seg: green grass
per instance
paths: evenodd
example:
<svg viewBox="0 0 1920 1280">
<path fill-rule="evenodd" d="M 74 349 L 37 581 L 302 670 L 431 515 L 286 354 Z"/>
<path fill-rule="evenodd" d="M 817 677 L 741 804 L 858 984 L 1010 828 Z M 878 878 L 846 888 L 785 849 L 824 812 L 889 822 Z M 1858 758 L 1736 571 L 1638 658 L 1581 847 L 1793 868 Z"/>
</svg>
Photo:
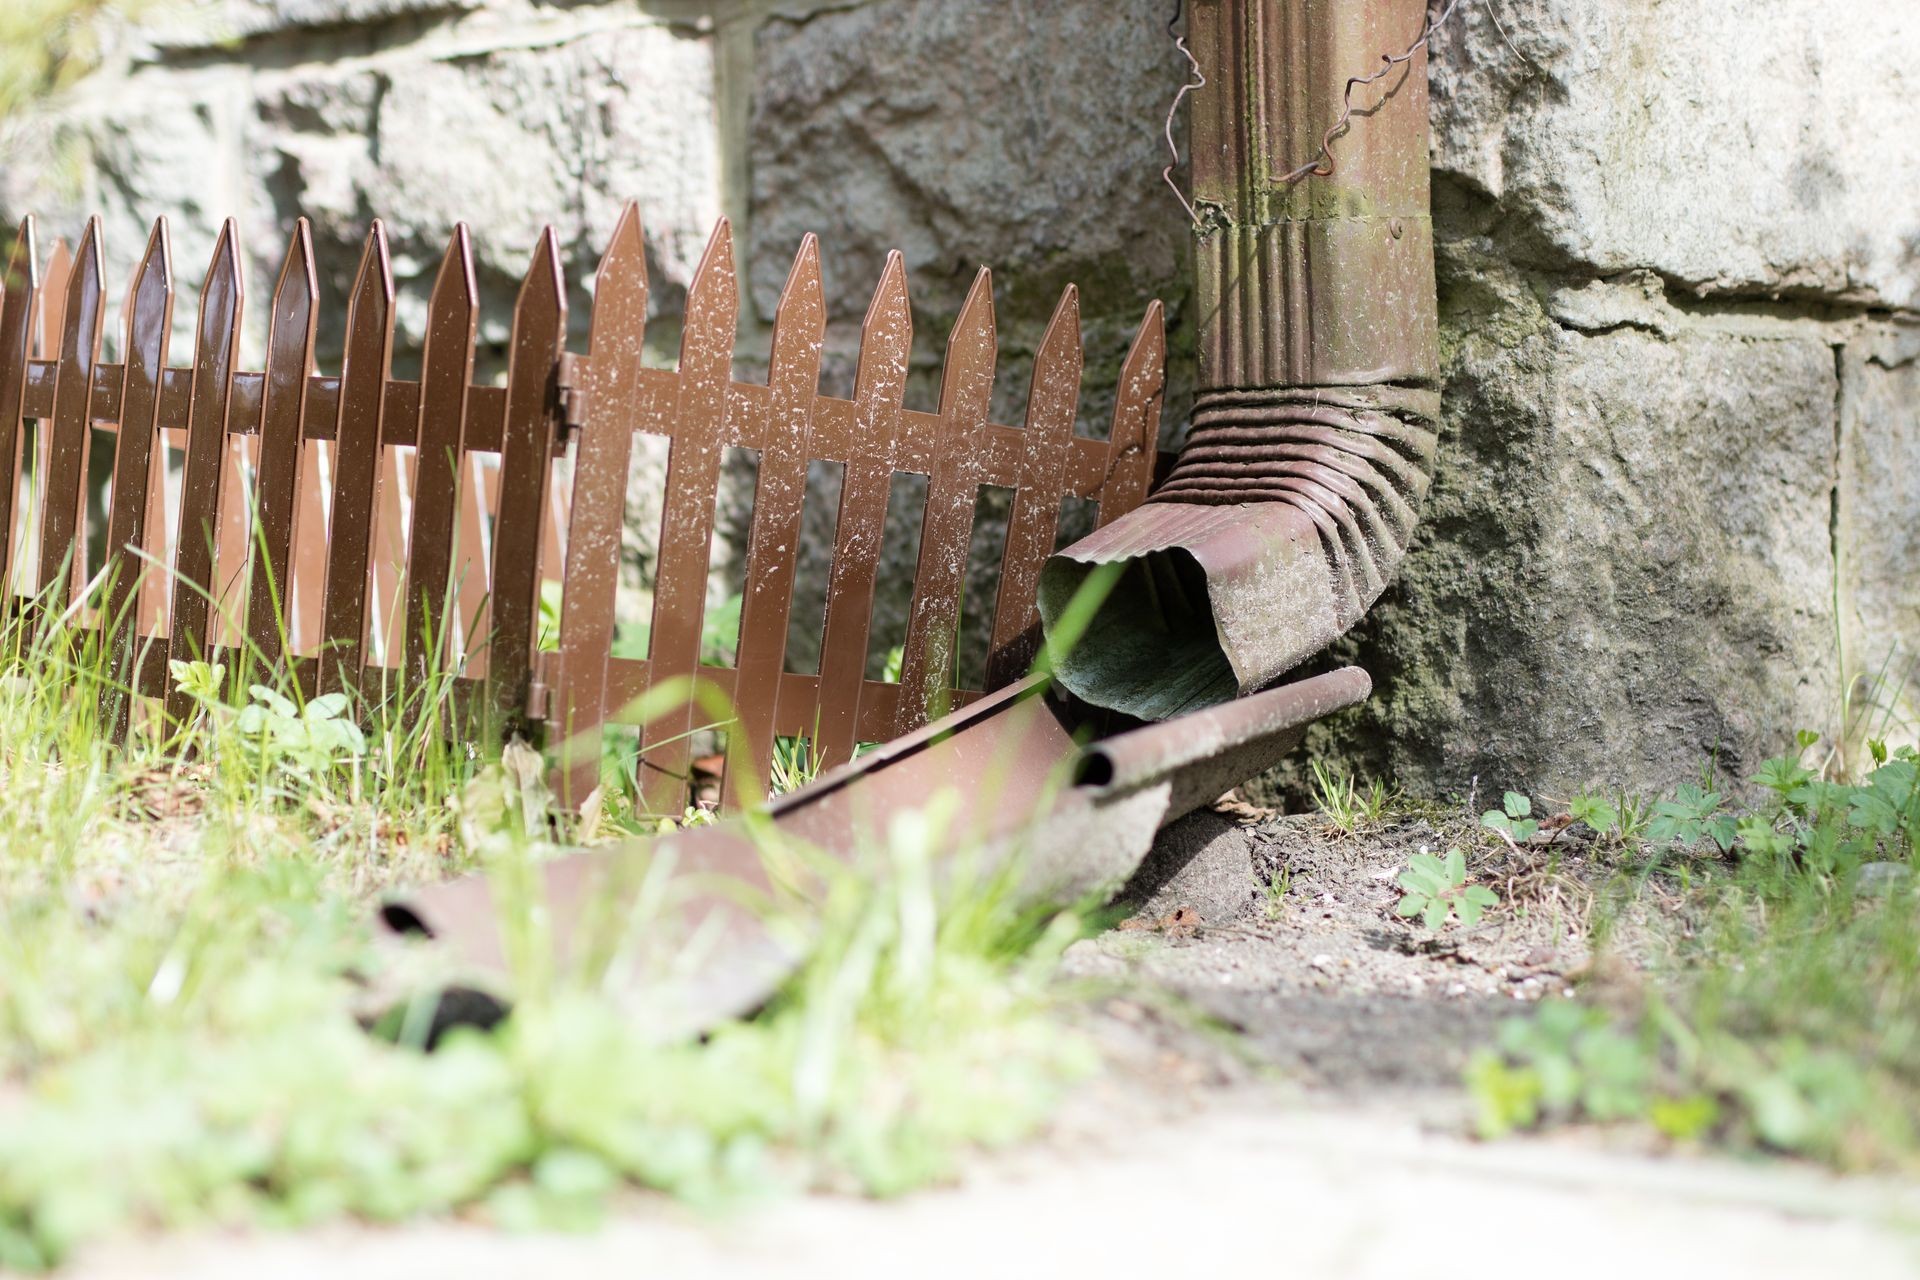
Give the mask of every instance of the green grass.
<svg viewBox="0 0 1920 1280">
<path fill-rule="evenodd" d="M 1570 1120 L 1646 1123 L 1678 1141 L 1805 1155 L 1844 1169 L 1915 1169 L 1920 1155 L 1920 897 L 1914 865 L 1920 838 L 1920 758 L 1872 744 L 1870 771 L 1849 782 L 1827 778 L 1800 762 L 1815 755 L 1816 736 L 1807 734 L 1796 754 L 1767 762 L 1753 781 L 1767 798 L 1753 807 L 1732 808 L 1705 786 L 1688 786 L 1650 807 L 1654 817 L 1629 837 L 1616 828 L 1601 833 L 1621 867 L 1592 924 L 1597 955 L 1582 1007 L 1548 1007 L 1537 1019 L 1517 1021 L 1468 1068 L 1484 1133 Z M 1644 974 L 1604 959 L 1631 912 L 1637 914 L 1653 959 Z M 1587 805 L 1582 821 L 1617 821 L 1623 805 Z"/>
<path fill-rule="evenodd" d="M 1316 810 L 1329 826 L 1343 835 L 1351 836 L 1380 825 L 1397 798 L 1377 779 L 1363 789 L 1351 775 L 1338 774 L 1317 759 L 1310 762 L 1312 800 Z"/>
<path fill-rule="evenodd" d="M 1081 928 L 1075 915 L 1027 915 L 998 880 L 935 895 L 927 866 L 940 821 L 898 824 L 892 841 L 794 907 L 822 922 L 806 961 L 765 1012 L 700 1039 L 661 1040 L 621 1014 L 595 973 L 556 971 L 523 957 L 513 1014 L 494 1032 L 457 1031 L 424 1053 L 422 1007 L 378 1014 L 414 960 L 372 944 L 372 904 L 392 885 L 489 867 L 510 918 L 537 918 L 528 871 L 548 851 L 542 798 L 481 744 L 448 738 L 451 677 L 336 707 L 234 664 L 177 670 L 201 695 L 190 725 L 162 727 L 142 717 L 124 750 L 104 741 L 97 705 L 108 667 L 96 636 L 52 627 L 36 640 L 17 622 L 0 631 L 0 1269 L 52 1267 L 90 1240 L 129 1231 L 236 1224 L 294 1227 L 347 1216 L 384 1222 L 457 1210 L 506 1226 L 590 1226 L 616 1187 L 650 1187 L 699 1204 L 824 1183 L 883 1195 L 951 1175 L 967 1150 L 1013 1140 L 1040 1124 L 1061 1092 L 1095 1065 L 1088 1045 L 1051 1016 L 1044 975 Z"/>
</svg>

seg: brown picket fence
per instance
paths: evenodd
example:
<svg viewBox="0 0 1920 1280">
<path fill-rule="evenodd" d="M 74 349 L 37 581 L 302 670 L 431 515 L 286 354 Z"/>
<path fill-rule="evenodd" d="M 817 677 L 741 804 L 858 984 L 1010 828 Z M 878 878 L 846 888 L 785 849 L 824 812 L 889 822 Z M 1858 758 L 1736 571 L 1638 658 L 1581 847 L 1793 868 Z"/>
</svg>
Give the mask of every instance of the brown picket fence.
<svg viewBox="0 0 1920 1280">
<path fill-rule="evenodd" d="M 1141 503 L 1153 478 L 1166 355 L 1161 308 L 1151 306 L 1121 369 L 1109 438 L 1075 433 L 1083 366 L 1076 291 L 1065 290 L 1036 354 L 1023 427 L 988 420 L 998 349 L 989 274 L 982 268 L 950 334 L 936 408 L 905 408 L 912 327 L 903 260 L 890 254 L 862 329 L 852 400 L 819 393 L 827 317 L 817 243 L 803 241 L 776 311 L 766 383 L 732 379 L 739 297 L 729 225 L 718 224 L 688 288 L 677 370 L 642 364 L 648 288 L 638 210 L 628 207 L 596 274 L 587 353 L 566 351 L 567 293 L 555 233 L 544 232 L 516 300 L 505 386 L 474 382 L 479 300 L 468 230 L 455 229 L 432 291 L 418 380 L 392 377 L 395 291 L 384 228 L 372 225 L 350 299 L 341 373 L 315 372 L 317 274 L 308 224 L 298 223 L 271 298 L 264 371 L 238 369 L 243 286 L 234 223 L 222 229 L 200 296 L 191 367 L 168 364 L 175 283 L 165 219 L 157 221 L 127 297 L 121 363 L 100 360 L 105 315 L 99 219 L 41 266 L 32 218 L 21 226 L 0 297 L 0 568 L 13 595 L 34 595 L 67 570 L 79 626 L 123 618 L 113 652 L 118 683 L 180 718 L 192 708 L 169 678 L 168 659 L 221 659 L 241 643 L 316 694 L 445 669 L 494 733 L 542 734 L 560 749 L 559 800 L 576 808 L 599 783 L 605 726 L 638 725 L 641 787 L 651 810 L 676 815 L 688 799 L 696 730 L 712 720 L 692 698 L 636 709 L 646 692 L 705 680 L 735 710 L 724 731 L 764 779 L 777 737 L 804 738 L 826 766 L 980 695 L 957 685 L 956 640 L 976 505 L 983 484 L 1013 490 L 983 686 L 992 690 L 1025 673 L 1039 645 L 1034 591 L 1068 497 L 1097 503 L 1100 524 Z M 614 656 L 616 597 L 635 433 L 669 441 L 647 658 Z M 732 447 L 758 453 L 735 665 L 704 665 L 701 647 L 723 452 Z M 926 477 L 926 501 L 898 684 L 865 676 L 890 489 L 897 472 Z M 809 463 L 843 467 L 817 676 L 785 669 Z M 116 433 L 103 564 L 86 564 L 89 441 L 98 429 Z M 561 586 L 557 650 L 539 645 L 541 586 Z M 117 732 L 126 732 L 130 700 L 107 695 Z"/>
</svg>

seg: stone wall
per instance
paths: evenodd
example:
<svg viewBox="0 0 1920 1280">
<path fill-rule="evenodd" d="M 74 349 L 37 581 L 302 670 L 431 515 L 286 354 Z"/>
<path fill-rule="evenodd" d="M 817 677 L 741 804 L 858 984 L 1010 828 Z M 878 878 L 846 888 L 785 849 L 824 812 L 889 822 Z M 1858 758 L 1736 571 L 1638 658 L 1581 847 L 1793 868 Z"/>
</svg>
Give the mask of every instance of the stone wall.
<svg viewBox="0 0 1920 1280">
<path fill-rule="evenodd" d="M 1469 0 L 1438 39 L 1432 73 L 1439 292 L 1448 378 L 1442 460 L 1421 535 L 1396 587 L 1337 655 L 1367 664 L 1379 688 L 1369 708 L 1317 733 L 1315 747 L 1422 793 L 1513 785 L 1558 796 L 1592 780 L 1654 787 L 1696 774 L 1709 758 L 1736 778 L 1803 728 L 1901 724 L 1920 611 L 1920 131 L 1910 127 L 1920 74 L 1920 9 L 1789 0 L 1759 8 L 1702 0 Z M 648 222 L 658 314 L 672 318 L 714 217 L 731 215 L 743 261 L 742 373 L 753 377 L 781 280 L 803 231 L 822 236 L 832 314 L 826 389 L 847 394 L 858 323 L 887 248 L 904 250 L 914 291 L 919 402 L 930 403 L 943 339 L 977 264 L 994 266 L 1004 355 L 996 416 L 1018 421 L 1030 353 L 1062 284 L 1081 284 L 1088 342 L 1090 420 L 1102 431 L 1108 384 L 1147 299 L 1167 301 L 1175 348 L 1168 428 L 1177 432 L 1192 381 L 1183 214 L 1160 182 L 1162 116 L 1185 71 L 1167 38 L 1165 0 L 235 0 L 213 31 L 179 24 L 84 86 L 61 118 L 82 153 L 77 190 L 22 148 L 8 158 L 0 206 L 105 213 L 109 262 L 121 280 L 154 212 L 170 213 L 182 272 L 194 283 L 222 215 L 240 216 L 258 296 L 297 212 L 314 218 L 329 289 L 343 291 L 368 217 L 382 215 L 393 235 L 408 346 L 451 221 L 473 224 L 489 311 L 482 338 L 503 341 L 508 298 L 541 223 L 559 226 L 582 326 L 593 265 L 623 198 L 639 198 Z M 654 360 L 672 361 L 675 334 L 665 323 L 649 331 Z"/>
</svg>

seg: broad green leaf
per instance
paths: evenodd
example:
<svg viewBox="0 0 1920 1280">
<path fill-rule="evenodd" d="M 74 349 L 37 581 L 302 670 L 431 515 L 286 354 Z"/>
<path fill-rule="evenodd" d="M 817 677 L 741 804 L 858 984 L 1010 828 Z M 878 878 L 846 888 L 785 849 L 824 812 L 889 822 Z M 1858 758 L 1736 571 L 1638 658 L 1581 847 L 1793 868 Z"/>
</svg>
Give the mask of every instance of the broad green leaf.
<svg viewBox="0 0 1920 1280">
<path fill-rule="evenodd" d="M 317 697 L 308 704 L 308 718 L 330 719 L 342 715 L 348 707 L 348 699 L 346 693 L 334 692 Z"/>
<path fill-rule="evenodd" d="M 1397 878 L 1397 883 L 1405 890 L 1425 896 L 1436 896 L 1442 893 L 1447 886 L 1441 873 L 1420 868 L 1410 868 Z"/>
</svg>

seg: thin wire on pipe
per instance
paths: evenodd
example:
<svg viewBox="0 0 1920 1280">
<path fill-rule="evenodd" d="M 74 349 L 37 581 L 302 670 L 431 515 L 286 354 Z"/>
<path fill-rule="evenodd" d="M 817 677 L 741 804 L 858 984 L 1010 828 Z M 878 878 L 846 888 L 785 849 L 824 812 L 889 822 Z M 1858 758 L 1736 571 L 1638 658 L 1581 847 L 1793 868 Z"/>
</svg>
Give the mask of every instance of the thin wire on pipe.
<svg viewBox="0 0 1920 1280">
<path fill-rule="evenodd" d="M 1206 86 L 1207 81 L 1199 64 L 1187 44 L 1185 36 L 1175 33 L 1183 12 L 1183 0 L 1175 0 L 1174 11 L 1165 28 L 1176 47 L 1189 63 L 1194 78 L 1182 86 L 1170 106 L 1166 115 L 1164 129 L 1170 162 L 1162 171 L 1163 180 L 1173 192 L 1192 221 L 1197 223 L 1199 219 L 1194 208 L 1173 178 L 1173 172 L 1181 160 L 1173 132 L 1175 117 L 1184 98 L 1195 90 Z"/>
<path fill-rule="evenodd" d="M 1375 83 L 1392 72 L 1395 67 L 1411 60 L 1417 52 L 1426 47 L 1435 29 L 1446 22 L 1460 5 L 1461 0 L 1450 0 L 1436 18 L 1428 11 L 1426 23 L 1417 39 L 1398 55 L 1382 54 L 1382 67 L 1370 75 L 1352 77 L 1347 80 L 1343 94 L 1343 110 L 1323 136 L 1320 152 L 1311 160 L 1279 178 L 1281 184 L 1289 184 L 1308 175 L 1325 177 L 1333 175 L 1336 166 L 1332 150 L 1333 139 L 1346 129 L 1354 113 L 1353 89 Z"/>
</svg>

